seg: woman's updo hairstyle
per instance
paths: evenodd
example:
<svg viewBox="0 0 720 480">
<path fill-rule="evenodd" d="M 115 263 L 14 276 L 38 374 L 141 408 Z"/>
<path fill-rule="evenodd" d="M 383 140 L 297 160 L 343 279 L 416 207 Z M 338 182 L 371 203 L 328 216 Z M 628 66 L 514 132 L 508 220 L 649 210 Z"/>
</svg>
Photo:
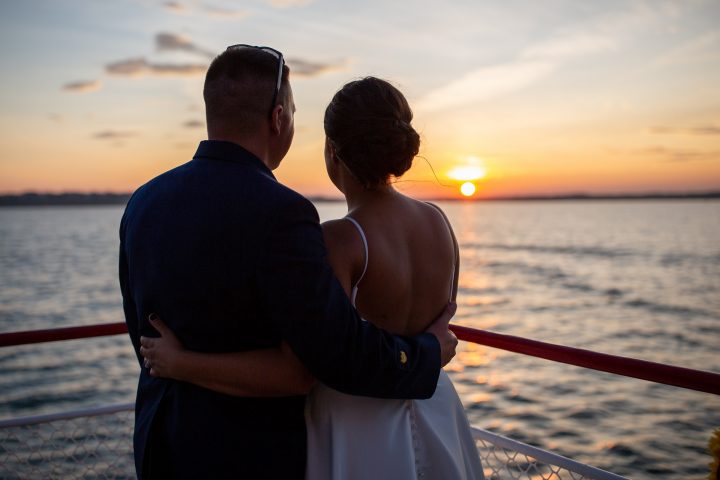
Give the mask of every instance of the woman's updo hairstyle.
<svg viewBox="0 0 720 480">
<path fill-rule="evenodd" d="M 410 124 L 413 114 L 406 100 L 400 91 L 386 81 L 373 77 L 367 77 L 349 83 L 336 93 L 325 111 L 324 124 L 325 133 L 334 147 L 336 156 L 343 162 L 355 178 L 369 189 L 386 184 L 390 176 L 399 177 L 411 167 L 414 157 L 419 153 L 420 137 Z"/>
</svg>

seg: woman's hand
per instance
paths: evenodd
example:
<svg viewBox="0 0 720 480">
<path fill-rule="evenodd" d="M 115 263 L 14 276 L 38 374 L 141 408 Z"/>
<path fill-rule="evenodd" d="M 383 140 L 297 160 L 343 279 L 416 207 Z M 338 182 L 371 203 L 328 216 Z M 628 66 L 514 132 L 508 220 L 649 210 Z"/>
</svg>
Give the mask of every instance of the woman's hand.
<svg viewBox="0 0 720 480">
<path fill-rule="evenodd" d="M 205 353 L 186 350 L 174 334 L 160 319 L 156 314 L 150 314 L 149 321 L 160 336 L 155 338 L 147 337 L 140 337 L 140 353 L 144 360 L 144 367 L 149 369 L 149 374 L 154 377 L 164 377 L 194 384 L 223 394 L 247 397 L 269 397 L 307 394 L 315 381 L 286 343 L 276 347 L 238 352 Z"/>
<path fill-rule="evenodd" d="M 160 333 L 160 337 L 154 338 L 141 336 L 140 341 L 141 345 L 140 352 L 144 359 L 144 366 L 149 369 L 150 375 L 156 377 L 163 377 L 179 379 L 178 374 L 178 363 L 185 351 L 184 347 L 171 330 L 162 321 L 156 313 L 149 316 L 149 320 L 154 329 Z"/>
</svg>

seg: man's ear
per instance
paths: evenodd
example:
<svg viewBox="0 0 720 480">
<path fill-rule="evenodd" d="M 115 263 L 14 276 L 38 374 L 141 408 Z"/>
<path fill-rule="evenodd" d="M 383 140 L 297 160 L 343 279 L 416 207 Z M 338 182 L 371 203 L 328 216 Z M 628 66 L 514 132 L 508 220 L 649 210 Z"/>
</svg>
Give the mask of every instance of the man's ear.
<svg viewBox="0 0 720 480">
<path fill-rule="evenodd" d="M 326 135 L 326 147 L 328 154 L 334 163 L 338 163 L 340 161 L 339 160 L 336 155 L 335 148 L 329 138 Z"/>
<path fill-rule="evenodd" d="M 283 116 L 284 108 L 282 104 L 278 104 L 273 108 L 271 116 L 271 123 L 270 127 L 271 133 L 275 134 L 279 134 L 283 125 Z"/>
</svg>

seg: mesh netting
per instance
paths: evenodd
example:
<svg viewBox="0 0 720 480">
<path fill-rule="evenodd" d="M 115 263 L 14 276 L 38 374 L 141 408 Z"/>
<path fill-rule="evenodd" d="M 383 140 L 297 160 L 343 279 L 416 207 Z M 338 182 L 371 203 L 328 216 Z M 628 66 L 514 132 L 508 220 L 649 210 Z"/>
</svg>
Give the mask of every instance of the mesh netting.
<svg viewBox="0 0 720 480">
<path fill-rule="evenodd" d="M 135 477 L 132 448 L 133 411 L 131 406 L 115 406 L 43 418 L 0 423 L 0 478 L 11 479 L 61 478 L 66 479 L 118 479 Z M 585 475 L 574 471 L 571 460 L 546 452 L 538 450 L 545 461 L 541 462 L 526 452 L 537 449 L 479 429 L 473 429 L 487 479 L 549 480 L 595 478 L 620 478 L 613 475 Z M 581 465 L 580 470 L 594 470 L 591 466 Z M 552 464 L 552 458 L 564 466 Z"/>
<path fill-rule="evenodd" d="M 560 466 L 541 463 L 532 457 L 519 452 L 507 449 L 483 439 L 477 439 L 476 444 L 480 453 L 484 473 L 487 480 L 513 479 L 532 480 L 576 480 L 589 478 Z"/>
<path fill-rule="evenodd" d="M 109 479 L 136 478 L 132 450 L 133 410 L 126 410 L 98 415 L 59 419 L 41 423 L 12 426 L 0 428 L 0 479 L 51 479 L 55 478 L 70 479 Z"/>
</svg>

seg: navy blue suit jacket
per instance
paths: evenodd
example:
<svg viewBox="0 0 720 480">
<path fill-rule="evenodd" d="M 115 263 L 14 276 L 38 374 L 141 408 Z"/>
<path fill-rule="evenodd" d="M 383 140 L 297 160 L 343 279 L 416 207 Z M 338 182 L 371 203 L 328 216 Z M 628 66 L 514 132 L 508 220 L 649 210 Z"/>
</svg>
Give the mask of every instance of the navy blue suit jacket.
<svg viewBox="0 0 720 480">
<path fill-rule="evenodd" d="M 361 320 L 328 265 L 316 209 L 307 199 L 277 182 L 269 169 L 259 159 L 235 143 L 204 140 L 192 161 L 160 175 L 137 190 L 129 201 L 120 226 L 120 280 L 125 315 L 132 343 L 138 353 L 140 335 L 157 336 L 146 318 L 156 311 L 188 349 L 205 352 L 227 352 L 278 346 L 284 338 L 313 375 L 326 384 L 345 393 L 391 398 L 427 398 L 433 394 L 440 366 L 439 343 L 429 333 L 413 338 L 394 337 Z M 142 363 L 137 395 L 134 444 L 137 473 L 142 478 L 303 478 L 305 459 L 304 397 L 252 398 L 226 396 L 184 382 L 150 377 Z"/>
</svg>

